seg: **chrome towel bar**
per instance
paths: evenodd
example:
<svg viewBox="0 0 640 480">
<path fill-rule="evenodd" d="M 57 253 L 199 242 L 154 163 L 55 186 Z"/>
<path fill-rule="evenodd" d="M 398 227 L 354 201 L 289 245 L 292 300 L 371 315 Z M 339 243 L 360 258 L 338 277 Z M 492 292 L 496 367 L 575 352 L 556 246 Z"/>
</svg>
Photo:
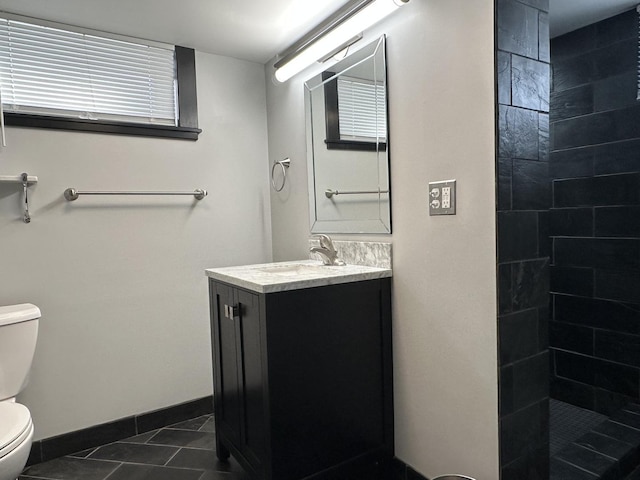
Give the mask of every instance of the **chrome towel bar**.
<svg viewBox="0 0 640 480">
<path fill-rule="evenodd" d="M 333 196 L 351 194 L 384 194 L 389 193 L 389 190 L 383 190 L 377 189 L 379 190 L 363 191 L 340 191 L 331 189 L 327 189 L 325 192 L 326 197 L 331 199 Z"/>
<path fill-rule="evenodd" d="M 197 200 L 201 200 L 207 195 L 207 191 L 203 189 L 197 189 L 193 192 L 179 191 L 79 191 L 74 188 L 67 188 L 64 192 L 64 198 L 69 201 L 77 200 L 80 195 L 155 195 L 153 196 L 162 195 L 193 195 Z"/>
</svg>

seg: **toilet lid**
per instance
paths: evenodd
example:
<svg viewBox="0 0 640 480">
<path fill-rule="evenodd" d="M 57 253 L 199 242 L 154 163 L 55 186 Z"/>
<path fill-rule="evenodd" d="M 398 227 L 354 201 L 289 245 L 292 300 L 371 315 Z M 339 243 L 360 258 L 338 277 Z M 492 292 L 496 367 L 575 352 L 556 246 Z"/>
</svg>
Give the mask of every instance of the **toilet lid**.
<svg viewBox="0 0 640 480">
<path fill-rule="evenodd" d="M 39 308 L 32 304 L 20 304 L 18 305 L 0 306 L 0 326 L 5 325 L 9 325 L 26 321 L 38 319 L 42 316 Z"/>
<path fill-rule="evenodd" d="M 23 405 L 17 403 L 7 402 L 0 402 L 0 450 L 18 438 L 29 426 L 31 422 L 31 418 L 29 410 Z"/>
</svg>

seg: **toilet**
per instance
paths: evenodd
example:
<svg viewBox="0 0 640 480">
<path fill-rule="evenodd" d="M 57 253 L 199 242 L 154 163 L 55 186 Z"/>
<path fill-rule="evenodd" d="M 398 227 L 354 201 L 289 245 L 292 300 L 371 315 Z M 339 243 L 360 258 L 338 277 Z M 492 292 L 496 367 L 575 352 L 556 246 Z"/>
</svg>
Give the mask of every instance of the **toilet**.
<svg viewBox="0 0 640 480">
<path fill-rule="evenodd" d="M 36 345 L 39 319 L 41 315 L 39 308 L 31 304 L 19 304 L 21 305 L 0 306 L 0 480 L 16 480 L 24 468 L 30 453 L 34 430 L 30 412 L 25 406 L 15 402 L 15 397 L 26 385 Z"/>
</svg>

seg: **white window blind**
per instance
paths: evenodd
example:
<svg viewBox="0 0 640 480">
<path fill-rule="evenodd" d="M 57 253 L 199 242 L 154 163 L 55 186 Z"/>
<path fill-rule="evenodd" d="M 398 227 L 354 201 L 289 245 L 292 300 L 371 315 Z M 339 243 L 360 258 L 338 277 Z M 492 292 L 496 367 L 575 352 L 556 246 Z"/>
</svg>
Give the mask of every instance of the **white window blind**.
<svg viewBox="0 0 640 480">
<path fill-rule="evenodd" d="M 2 99 L 6 111 L 80 118 L 92 120 L 102 119 L 150 124 L 177 125 L 175 55 L 174 50 L 66 30 L 9 19 L 0 18 L 0 80 Z"/>
<path fill-rule="evenodd" d="M 340 140 L 379 141 L 386 141 L 386 98 L 384 85 L 367 80 L 342 76 L 338 80 L 338 104 L 340 135 Z"/>
</svg>

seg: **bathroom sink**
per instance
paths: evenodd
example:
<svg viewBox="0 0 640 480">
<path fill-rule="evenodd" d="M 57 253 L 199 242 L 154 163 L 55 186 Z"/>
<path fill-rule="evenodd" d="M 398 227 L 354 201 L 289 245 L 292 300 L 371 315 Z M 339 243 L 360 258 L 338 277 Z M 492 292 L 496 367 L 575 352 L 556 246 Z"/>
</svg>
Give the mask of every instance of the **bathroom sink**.
<svg viewBox="0 0 640 480">
<path fill-rule="evenodd" d="M 320 274 L 327 273 L 331 267 L 321 264 L 309 264 L 301 263 L 297 264 L 293 264 L 275 265 L 256 266 L 256 270 L 266 273 L 279 275 L 304 274 Z"/>
<path fill-rule="evenodd" d="M 206 274 L 211 278 L 260 293 L 265 293 L 291 290 L 378 278 L 392 277 L 391 269 L 363 266 L 359 265 L 327 266 L 316 260 L 299 260 L 295 261 L 228 267 L 207 269 Z"/>
</svg>

